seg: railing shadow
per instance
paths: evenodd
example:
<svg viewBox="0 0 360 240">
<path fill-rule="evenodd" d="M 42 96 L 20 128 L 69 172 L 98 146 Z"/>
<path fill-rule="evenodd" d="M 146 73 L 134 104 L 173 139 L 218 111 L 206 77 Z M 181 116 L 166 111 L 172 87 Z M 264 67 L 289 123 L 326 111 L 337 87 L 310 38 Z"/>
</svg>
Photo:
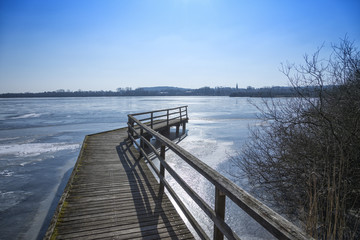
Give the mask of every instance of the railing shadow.
<svg viewBox="0 0 360 240">
<path fill-rule="evenodd" d="M 163 224 L 162 228 L 166 228 L 166 232 L 175 232 L 176 230 L 165 212 L 164 205 L 168 204 L 164 201 L 165 195 L 162 189 L 161 189 L 153 176 L 149 176 L 151 173 L 145 164 L 140 163 L 141 158 L 138 153 L 132 145 L 130 140 L 126 140 L 117 146 L 117 153 L 126 173 L 130 186 L 131 193 L 137 216 L 142 237 L 151 236 L 152 239 L 160 239 L 161 237 L 158 227 L 159 224 Z M 172 235 L 171 239 L 180 239 L 177 237 Z"/>
</svg>

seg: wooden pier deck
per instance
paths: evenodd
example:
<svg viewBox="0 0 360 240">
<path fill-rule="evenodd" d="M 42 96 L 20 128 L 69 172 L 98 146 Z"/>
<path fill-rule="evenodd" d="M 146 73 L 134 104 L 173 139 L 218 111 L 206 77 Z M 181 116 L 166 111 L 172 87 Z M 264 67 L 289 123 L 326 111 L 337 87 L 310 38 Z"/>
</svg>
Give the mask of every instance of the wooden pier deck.
<svg viewBox="0 0 360 240">
<path fill-rule="evenodd" d="M 213 240 L 231 239 L 240 240 L 238 236 L 225 220 L 226 199 L 229 199 L 278 239 L 297 239 L 306 240 L 313 239 L 296 226 L 268 207 L 234 183 L 219 173 L 160 133 L 169 133 L 170 126 L 176 126 L 176 132 L 178 136 L 180 124 L 184 133 L 188 121 L 187 106 L 178 107 L 141 113 L 129 114 L 127 128 L 120 129 L 86 136 L 78 159 L 44 239 L 195 239 L 164 192 L 165 188 L 177 204 L 200 239 L 206 240 L 210 238 L 193 214 L 186 206 L 164 176 L 166 171 L 184 190 L 213 223 Z M 177 171 L 165 161 L 166 149 L 174 153 L 187 164 L 211 183 L 215 187 L 213 208 L 191 188 Z M 160 161 L 160 167 L 154 165 L 150 153 Z M 146 164 L 149 165 L 160 180 L 159 184 Z M 155 138 L 158 146 L 153 145 L 150 138 Z M 226 213 L 231 217 L 234 213 L 230 212 Z M 142 159 L 148 159 L 147 164 Z M 136 150 L 133 144 L 137 146 Z"/>
<path fill-rule="evenodd" d="M 127 128 L 86 136 L 77 162 L 50 226 L 44 239 L 190 239 L 194 238 L 168 198 L 163 192 L 155 178 L 143 160 L 141 162 L 139 154 L 128 139 Z"/>
</svg>

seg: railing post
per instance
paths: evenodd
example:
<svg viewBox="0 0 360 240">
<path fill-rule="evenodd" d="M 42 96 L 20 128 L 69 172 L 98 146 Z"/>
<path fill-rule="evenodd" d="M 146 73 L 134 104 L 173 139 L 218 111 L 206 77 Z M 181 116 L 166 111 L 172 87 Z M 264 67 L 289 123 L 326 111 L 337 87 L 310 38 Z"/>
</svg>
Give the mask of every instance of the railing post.
<svg viewBox="0 0 360 240">
<path fill-rule="evenodd" d="M 179 107 L 180 119 L 180 123 L 182 120 L 182 109 L 183 108 Z"/>
<path fill-rule="evenodd" d="M 216 186 L 215 189 L 215 212 L 217 216 L 223 220 L 224 220 L 225 216 L 225 203 L 226 197 Z M 213 239 L 216 240 L 223 240 L 224 238 L 224 236 L 222 232 L 217 228 L 215 224 L 214 225 L 214 232 Z"/>
<path fill-rule="evenodd" d="M 141 127 L 140 132 L 140 148 L 144 150 L 144 141 L 142 140 L 143 134 L 143 130 Z M 140 155 L 142 158 L 142 153 L 140 150 Z"/>
<path fill-rule="evenodd" d="M 130 137 L 131 136 L 133 137 L 134 136 L 133 133 L 133 129 L 131 129 L 134 127 L 134 123 L 131 118 L 132 117 L 128 116 L 128 123 L 130 126 L 128 126 L 128 138 L 130 139 L 131 143 L 133 143 Z M 132 128 L 130 128 L 131 125 Z"/>
<path fill-rule="evenodd" d="M 167 126 L 169 126 L 169 110 L 167 110 Z"/>
<path fill-rule="evenodd" d="M 160 155 L 163 159 L 165 162 L 165 145 L 161 145 L 160 154 Z M 163 177 L 165 177 L 165 170 L 164 166 L 160 163 L 160 175 Z M 160 180 L 160 191 L 163 192 L 164 190 L 164 185 Z"/>
<path fill-rule="evenodd" d="M 151 129 L 153 129 L 153 112 L 151 112 Z"/>
<path fill-rule="evenodd" d="M 167 110 L 167 134 L 170 134 L 170 130 L 169 119 L 169 110 Z"/>
<path fill-rule="evenodd" d="M 131 129 L 130 131 L 130 125 L 129 127 L 130 123 L 130 118 L 128 115 L 128 138 L 131 139 L 130 137 L 130 133 Z"/>
</svg>

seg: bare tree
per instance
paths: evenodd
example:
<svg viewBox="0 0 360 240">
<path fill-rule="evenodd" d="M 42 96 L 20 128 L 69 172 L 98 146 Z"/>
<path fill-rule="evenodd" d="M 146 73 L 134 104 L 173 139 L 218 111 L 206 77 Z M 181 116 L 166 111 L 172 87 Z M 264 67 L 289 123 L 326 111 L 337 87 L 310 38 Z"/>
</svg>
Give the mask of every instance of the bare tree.
<svg viewBox="0 0 360 240">
<path fill-rule="evenodd" d="M 304 55 L 304 64 L 298 66 L 287 64 L 282 66 L 282 70 L 297 94 L 296 98 L 263 100 L 263 105 L 257 107 L 261 110 L 260 118 L 266 123 L 255 129 L 250 130 L 252 135 L 244 150 L 238 157 L 234 159 L 234 163 L 243 169 L 248 176 L 250 183 L 263 191 L 258 196 L 270 196 L 272 201 L 281 206 L 285 214 L 295 216 L 302 221 L 307 232 L 315 238 L 324 239 L 351 239 L 360 237 L 358 225 L 360 217 L 360 98 L 360 53 L 346 36 L 338 45 L 332 45 L 332 52 L 329 58 L 325 59 L 320 58 L 321 47 L 312 56 Z"/>
</svg>

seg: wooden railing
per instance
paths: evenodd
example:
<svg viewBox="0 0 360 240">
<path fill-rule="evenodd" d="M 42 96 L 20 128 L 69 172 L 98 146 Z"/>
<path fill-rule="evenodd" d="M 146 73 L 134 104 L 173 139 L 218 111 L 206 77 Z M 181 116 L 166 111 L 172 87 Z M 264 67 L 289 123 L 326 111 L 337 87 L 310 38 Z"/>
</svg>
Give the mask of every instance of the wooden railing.
<svg viewBox="0 0 360 240">
<path fill-rule="evenodd" d="M 163 112 L 168 112 L 165 114 L 159 114 L 168 119 L 173 115 L 182 115 L 182 108 L 185 108 L 187 120 L 187 106 L 183 107 L 128 115 L 129 120 L 128 125 L 129 138 L 136 144 L 142 156 L 147 159 L 149 164 L 160 179 L 160 185 L 163 191 L 164 185 L 168 191 L 185 215 L 201 239 L 210 239 L 207 235 L 173 189 L 171 187 L 165 178 L 165 170 L 169 173 L 194 201 L 214 223 L 214 239 L 223 239 L 224 235 L 228 239 L 240 239 L 228 225 L 224 220 L 226 198 L 230 199 L 278 239 L 312 239 L 297 227 L 275 212 L 225 177 L 191 154 L 164 136 L 152 129 L 154 113 Z M 167 148 L 172 151 L 215 186 L 215 208 L 213 209 L 195 192 L 165 160 L 165 149 Z M 160 170 L 153 164 L 149 156 L 142 145 L 135 140 L 138 139 L 143 143 L 156 155 L 160 162 Z M 144 135 L 155 137 L 161 144 L 160 150 L 156 149 Z M 151 118 L 137 119 L 135 116 L 145 115 L 150 114 Z M 174 109 L 176 113 L 171 114 Z M 144 123 L 141 121 L 149 121 Z"/>
<path fill-rule="evenodd" d="M 138 122 L 140 122 L 148 126 L 152 129 L 154 128 L 158 129 L 159 128 L 168 128 L 174 124 L 177 128 L 177 135 L 179 132 L 179 126 L 182 125 L 185 131 L 187 120 L 188 122 L 188 117 L 187 106 L 181 106 L 179 107 L 166 109 L 153 111 L 149 112 L 137 113 L 128 115 L 128 123 L 129 127 L 128 130 L 129 136 L 134 136 L 135 132 L 140 131 L 142 136 L 143 129 Z M 137 118 L 141 117 L 141 119 Z"/>
</svg>

